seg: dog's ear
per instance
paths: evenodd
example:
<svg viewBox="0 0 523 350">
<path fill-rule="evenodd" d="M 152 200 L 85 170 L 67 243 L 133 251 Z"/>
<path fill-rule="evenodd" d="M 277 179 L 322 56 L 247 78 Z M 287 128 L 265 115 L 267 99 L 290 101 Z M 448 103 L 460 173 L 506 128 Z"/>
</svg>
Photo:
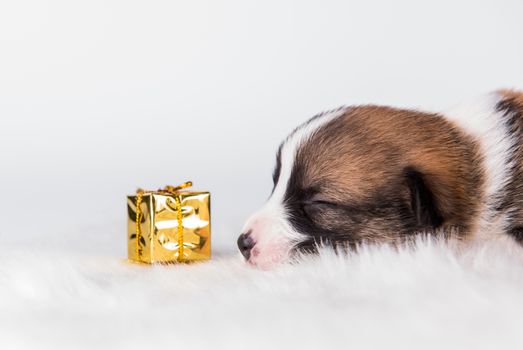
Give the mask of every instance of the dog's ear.
<svg viewBox="0 0 523 350">
<path fill-rule="evenodd" d="M 440 226 L 443 222 L 443 216 L 438 208 L 438 204 L 434 195 L 427 183 L 425 176 L 414 168 L 412 167 L 407 167 L 404 171 L 405 178 L 408 189 L 410 193 L 410 205 L 415 222 L 421 227 L 426 228 L 434 229 Z"/>
</svg>

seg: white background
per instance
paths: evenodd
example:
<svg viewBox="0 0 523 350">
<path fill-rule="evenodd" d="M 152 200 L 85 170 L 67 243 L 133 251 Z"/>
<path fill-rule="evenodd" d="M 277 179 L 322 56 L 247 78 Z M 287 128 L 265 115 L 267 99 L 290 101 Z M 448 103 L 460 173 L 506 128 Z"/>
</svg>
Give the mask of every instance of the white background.
<svg viewBox="0 0 523 350">
<path fill-rule="evenodd" d="M 213 236 L 218 253 L 232 249 L 246 217 L 265 201 L 270 192 L 274 153 L 280 141 L 292 128 L 319 111 L 345 104 L 376 103 L 441 110 L 464 98 L 502 87 L 523 87 L 523 1 L 517 1 L 331 1 L 112 1 L 104 0 L 78 1 L 2 0 L 0 10 L 0 243 L 20 248 L 29 247 L 125 257 L 125 195 L 139 187 L 153 188 L 192 179 L 198 189 L 209 189 L 213 195 Z"/>
</svg>

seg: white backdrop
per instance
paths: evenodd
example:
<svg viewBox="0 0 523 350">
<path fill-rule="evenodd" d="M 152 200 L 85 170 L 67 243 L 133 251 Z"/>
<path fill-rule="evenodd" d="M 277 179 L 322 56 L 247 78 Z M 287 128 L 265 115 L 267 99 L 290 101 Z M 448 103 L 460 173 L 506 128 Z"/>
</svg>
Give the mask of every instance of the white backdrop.
<svg viewBox="0 0 523 350">
<path fill-rule="evenodd" d="M 139 186 L 154 188 L 191 179 L 199 189 L 209 189 L 213 195 L 214 242 L 218 252 L 233 249 L 244 219 L 264 201 L 270 192 L 274 153 L 280 141 L 293 127 L 319 111 L 341 105 L 372 102 L 438 110 L 469 96 L 501 87 L 523 87 L 523 1 L 503 1 L 351 1 L 157 1 L 65 1 L 16 0 L 0 2 L 0 241 L 4 247 L 39 247 L 43 249 L 112 256 L 125 256 L 125 196 Z"/>
</svg>

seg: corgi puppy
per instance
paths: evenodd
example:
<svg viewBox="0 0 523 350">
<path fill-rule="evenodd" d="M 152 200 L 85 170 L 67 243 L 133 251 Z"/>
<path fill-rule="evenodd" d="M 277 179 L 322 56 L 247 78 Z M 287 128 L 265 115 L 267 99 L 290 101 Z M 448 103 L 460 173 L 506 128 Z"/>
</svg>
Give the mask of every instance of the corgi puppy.
<svg viewBox="0 0 523 350">
<path fill-rule="evenodd" d="M 395 244 L 407 241 L 419 234 L 452 236 L 464 241 L 507 235 L 517 241 L 523 241 L 523 93 L 510 90 L 500 90 L 444 113 L 432 113 L 372 105 L 345 107 L 319 114 L 295 129 L 278 148 L 273 178 L 274 186 L 271 196 L 262 208 L 247 221 L 238 241 L 239 250 L 250 264 L 266 269 L 286 260 L 295 252 L 316 252 L 318 245 L 352 248 L 362 243 L 384 243 Z"/>
</svg>

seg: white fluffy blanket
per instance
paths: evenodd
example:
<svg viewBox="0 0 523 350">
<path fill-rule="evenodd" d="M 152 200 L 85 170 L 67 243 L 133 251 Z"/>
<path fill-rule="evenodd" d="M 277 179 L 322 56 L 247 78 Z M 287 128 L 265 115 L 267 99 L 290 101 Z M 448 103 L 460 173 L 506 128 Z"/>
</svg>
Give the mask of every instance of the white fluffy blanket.
<svg viewBox="0 0 523 350">
<path fill-rule="evenodd" d="M 338 256 L 327 250 L 318 257 L 307 257 L 299 264 L 283 266 L 273 271 L 259 271 L 246 266 L 236 254 L 223 254 L 207 264 L 145 267 L 126 263 L 120 259 L 106 257 L 53 255 L 17 250 L 10 253 L 4 247 L 0 260 L 0 349 L 212 349 L 249 349 L 310 348 L 319 349 L 422 348 L 468 349 L 489 348 L 523 348 L 523 265 L 519 249 L 512 245 L 488 243 L 458 252 L 438 242 L 420 241 L 415 249 L 365 248 L 357 254 Z"/>
</svg>

